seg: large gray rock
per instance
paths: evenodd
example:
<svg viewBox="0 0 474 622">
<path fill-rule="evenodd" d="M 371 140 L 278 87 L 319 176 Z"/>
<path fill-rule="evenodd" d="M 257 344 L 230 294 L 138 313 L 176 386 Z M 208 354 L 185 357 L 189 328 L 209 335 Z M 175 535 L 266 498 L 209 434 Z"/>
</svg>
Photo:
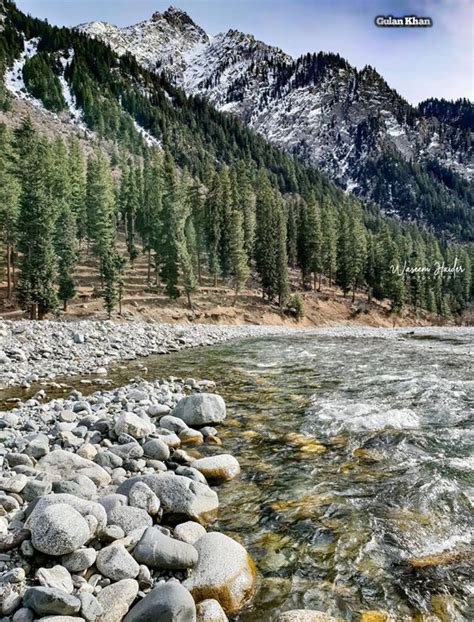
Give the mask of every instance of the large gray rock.
<svg viewBox="0 0 474 622">
<path fill-rule="evenodd" d="M 138 459 L 144 455 L 144 451 L 141 445 L 138 444 L 138 442 L 130 442 L 120 445 L 114 445 L 109 448 L 109 452 L 111 452 L 122 458 L 123 460 Z"/>
<path fill-rule="evenodd" d="M 81 603 L 79 599 L 61 590 L 47 587 L 31 587 L 26 590 L 23 600 L 23 605 L 31 609 L 41 616 L 54 614 L 63 615 L 70 615 L 80 612 Z"/>
<path fill-rule="evenodd" d="M 213 599 L 206 599 L 198 604 L 196 608 L 197 618 L 197 622 L 228 622 L 228 619 L 224 611 L 220 605 L 219 602 Z"/>
<path fill-rule="evenodd" d="M 192 545 L 172 538 L 162 533 L 160 529 L 156 527 L 148 527 L 133 552 L 134 558 L 139 562 L 148 566 L 163 569 L 171 569 L 173 570 L 190 568 L 196 564 L 198 560 L 198 555 L 196 550 Z"/>
<path fill-rule="evenodd" d="M 204 426 L 208 424 L 220 423 L 224 421 L 226 414 L 225 402 L 221 396 L 215 394 L 205 393 L 191 395 L 183 398 L 179 401 L 172 413 L 173 416 L 182 419 L 188 426 Z"/>
<path fill-rule="evenodd" d="M 43 434 L 34 434 L 26 436 L 28 443 L 24 450 L 25 454 L 36 459 L 39 459 L 46 455 L 49 451 L 49 439 L 47 435 Z"/>
<path fill-rule="evenodd" d="M 139 574 L 139 565 L 121 543 L 117 542 L 101 549 L 97 554 L 96 565 L 100 573 L 113 581 L 117 581 L 125 579 L 134 579 Z"/>
<path fill-rule="evenodd" d="M 42 511 L 47 507 L 59 504 L 67 504 L 78 512 L 84 517 L 91 516 L 96 518 L 98 531 L 103 529 L 107 523 L 107 515 L 103 506 L 99 503 L 83 499 L 70 494 L 54 494 L 43 497 L 36 500 L 28 506 L 28 511 L 32 510 L 29 518 L 27 524 L 32 520 L 35 515 Z"/>
<path fill-rule="evenodd" d="M 103 608 L 100 604 L 95 596 L 87 592 L 80 592 L 79 596 L 81 603 L 81 608 L 80 612 L 84 619 L 88 622 L 97 622 L 99 616 L 103 614 L 104 612 Z"/>
<path fill-rule="evenodd" d="M 207 599 L 216 599 L 227 614 L 235 614 L 241 610 L 254 594 L 256 583 L 256 571 L 254 562 L 246 550 L 239 543 L 225 535 L 217 532 L 212 532 L 205 535 L 195 543 L 199 558 L 197 564 L 183 585 L 190 591 L 197 602 Z"/>
<path fill-rule="evenodd" d="M 150 487 L 160 500 L 162 509 L 166 518 L 173 522 L 181 522 L 188 519 L 195 520 L 203 524 L 209 523 L 216 519 L 219 504 L 217 494 L 206 485 L 192 480 L 186 477 L 175 475 L 171 473 L 164 473 L 133 477 L 119 486 L 116 492 L 127 495 L 132 486 L 138 481 L 143 481 Z"/>
<path fill-rule="evenodd" d="M 181 419 L 177 417 L 170 415 L 166 415 L 160 419 L 159 424 L 161 428 L 167 429 L 177 434 L 178 434 L 184 430 L 188 429 L 188 425 Z"/>
<path fill-rule="evenodd" d="M 128 495 L 129 504 L 131 507 L 135 507 L 143 509 L 149 514 L 153 516 L 159 512 L 160 508 L 160 502 L 158 498 L 148 485 L 143 482 L 136 482 L 131 489 Z"/>
<path fill-rule="evenodd" d="M 112 584 L 106 587 L 98 593 L 97 600 L 103 609 L 103 613 L 97 618 L 97 622 L 121 622 L 128 611 L 133 602 L 137 596 L 139 588 L 138 582 L 133 579 L 125 579 Z"/>
<path fill-rule="evenodd" d="M 196 622 L 196 609 L 194 601 L 191 595 L 183 586 L 178 583 L 167 583 L 159 585 L 150 592 L 144 599 L 134 606 L 125 618 L 123 622 Z"/>
<path fill-rule="evenodd" d="M 33 512 L 28 521 L 28 526 L 31 531 L 31 538 L 34 548 L 49 555 L 56 556 L 65 555 L 71 553 L 86 543 L 91 537 L 89 525 L 83 517 L 75 509 L 68 505 L 59 503 L 55 505 L 51 505 Z"/>
<path fill-rule="evenodd" d="M 144 445 L 143 450 L 145 456 L 154 459 L 163 461 L 164 460 L 168 460 L 170 456 L 170 450 L 167 444 L 161 440 L 156 438 L 148 440 Z"/>
<path fill-rule="evenodd" d="M 152 519 L 146 511 L 140 508 L 125 506 L 118 506 L 110 511 L 107 516 L 108 520 L 108 525 L 116 525 L 122 528 L 122 529 L 127 536 L 132 531 L 140 527 L 146 527 L 151 526 L 153 522 Z"/>
<path fill-rule="evenodd" d="M 177 525 L 174 529 L 174 537 L 186 543 L 193 544 L 206 534 L 206 531 L 204 527 L 198 523 L 194 521 L 189 521 Z"/>
<path fill-rule="evenodd" d="M 72 579 L 67 569 L 60 565 L 56 565 L 51 568 L 39 568 L 36 573 L 36 577 L 42 586 L 55 588 L 64 591 L 69 594 L 72 594 L 74 588 Z"/>
<path fill-rule="evenodd" d="M 105 486 L 109 484 L 111 479 L 109 474 L 101 467 L 93 462 L 74 453 L 59 449 L 49 453 L 39 460 L 36 466 L 37 470 L 47 473 L 50 479 L 53 481 L 67 480 L 72 479 L 79 474 L 85 475 L 91 479 L 97 486 Z"/>
<path fill-rule="evenodd" d="M 24 489 L 28 482 L 28 477 L 23 474 L 10 475 L 6 474 L 4 476 L 0 476 L 0 490 L 7 492 L 20 493 Z"/>
<path fill-rule="evenodd" d="M 154 424 L 146 420 L 131 412 L 122 412 L 118 417 L 115 423 L 114 430 L 117 435 L 123 434 L 127 434 L 137 439 L 145 438 L 154 432 L 155 428 Z"/>
<path fill-rule="evenodd" d="M 220 454 L 222 455 L 217 455 L 198 459 L 191 463 L 191 467 L 196 469 L 202 473 L 208 481 L 218 483 L 234 479 L 240 472 L 240 467 L 239 463 L 235 457 L 229 454 Z"/>
<path fill-rule="evenodd" d="M 78 573 L 88 569 L 94 564 L 97 556 L 96 550 L 92 548 L 83 548 L 85 549 L 80 549 L 62 557 L 61 562 L 64 567 L 70 572 L 74 573 Z"/>
</svg>

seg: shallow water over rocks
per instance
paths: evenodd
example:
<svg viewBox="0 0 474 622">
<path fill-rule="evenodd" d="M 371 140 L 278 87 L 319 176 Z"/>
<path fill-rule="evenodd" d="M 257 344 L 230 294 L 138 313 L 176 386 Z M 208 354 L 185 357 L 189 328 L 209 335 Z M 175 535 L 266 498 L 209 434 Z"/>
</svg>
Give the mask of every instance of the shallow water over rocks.
<svg viewBox="0 0 474 622">
<path fill-rule="evenodd" d="M 123 384 L 137 374 L 147 378 L 172 376 L 214 379 L 227 404 L 228 420 L 220 429 L 223 445 L 192 449 L 206 455 L 230 453 L 237 457 L 243 470 L 240 477 L 219 487 L 221 506 L 217 528 L 242 542 L 256 559 L 260 585 L 252 606 L 234 619 L 244 622 L 269 622 L 276 612 L 291 609 L 318 609 L 345 620 L 384 619 L 363 617 L 362 612 L 381 611 L 391 615 L 386 620 L 465 622 L 474 618 L 469 605 L 474 593 L 473 558 L 470 537 L 472 532 L 474 421 L 473 331 L 466 329 L 435 329 L 416 332 L 350 329 L 326 329 L 303 334 L 252 339 L 135 361 L 107 376 L 115 384 Z"/>
</svg>

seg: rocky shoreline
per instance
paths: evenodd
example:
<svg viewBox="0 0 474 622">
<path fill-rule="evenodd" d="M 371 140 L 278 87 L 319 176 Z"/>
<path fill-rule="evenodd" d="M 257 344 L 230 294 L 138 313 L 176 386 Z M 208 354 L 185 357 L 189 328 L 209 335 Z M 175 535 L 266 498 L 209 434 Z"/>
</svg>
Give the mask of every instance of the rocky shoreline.
<svg viewBox="0 0 474 622">
<path fill-rule="evenodd" d="M 99 391 L 86 397 L 74 390 L 68 398 L 45 402 L 43 391 L 0 416 L 0 622 L 31 622 L 37 619 L 60 622 L 224 622 L 250 604 L 256 588 L 256 567 L 250 555 L 238 541 L 211 529 L 219 509 L 218 485 L 240 474 L 238 459 L 226 453 L 216 427 L 225 423 L 226 407 L 223 398 L 212 392 L 214 382 L 174 379 L 149 382 L 138 379 L 123 387 Z M 316 612 L 286 613 L 279 620 L 331 620 Z"/>
<path fill-rule="evenodd" d="M 0 614 L 12 622 L 27 622 L 38 618 L 63 622 L 67 620 L 98 622 L 173 620 L 184 622 L 222 620 L 239 611 L 254 595 L 256 576 L 255 565 L 246 550 L 236 541 L 220 533 L 206 530 L 217 517 L 219 501 L 213 486 L 236 477 L 240 472 L 238 460 L 222 451 L 216 427 L 225 420 L 226 410 L 222 397 L 206 391 L 214 387 L 210 381 L 137 381 L 112 391 L 99 391 L 85 398 L 76 390 L 67 398 L 43 403 L 41 393 L 2 415 L 0 434 Z M 195 449 L 206 447 L 205 456 L 197 459 Z"/>
<path fill-rule="evenodd" d="M 107 375 L 107 366 L 155 354 L 164 354 L 194 347 L 214 345 L 231 339 L 272 334 L 286 334 L 290 329 L 283 327 L 245 326 L 220 326 L 199 324 L 182 326 L 141 322 L 125 323 L 89 320 L 68 322 L 46 321 L 0 321 L 0 389 L 17 385 L 25 387 L 40 380 L 83 374 Z"/>
</svg>

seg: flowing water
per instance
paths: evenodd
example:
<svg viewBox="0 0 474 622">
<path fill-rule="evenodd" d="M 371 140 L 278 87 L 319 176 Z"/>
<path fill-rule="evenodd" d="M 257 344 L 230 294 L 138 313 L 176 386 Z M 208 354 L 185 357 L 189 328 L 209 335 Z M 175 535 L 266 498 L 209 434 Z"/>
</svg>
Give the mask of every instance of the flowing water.
<svg viewBox="0 0 474 622">
<path fill-rule="evenodd" d="M 228 406 L 228 422 L 219 432 L 224 442 L 223 448 L 205 447 L 205 453 L 231 452 L 240 460 L 243 476 L 218 488 L 221 506 L 218 528 L 245 544 L 256 560 L 259 576 L 258 592 L 252 605 L 236 619 L 240 622 L 266 622 L 275 612 L 288 609 L 319 609 L 349 621 L 361 620 L 361 611 L 384 610 L 396 621 L 474 621 L 474 591 L 472 533 L 472 515 L 474 496 L 474 420 L 473 332 L 466 329 L 419 331 L 352 331 L 348 329 L 255 339 L 146 359 L 147 377 L 177 376 L 214 379 Z M 130 379 L 139 361 L 110 375 L 117 384 Z"/>
</svg>

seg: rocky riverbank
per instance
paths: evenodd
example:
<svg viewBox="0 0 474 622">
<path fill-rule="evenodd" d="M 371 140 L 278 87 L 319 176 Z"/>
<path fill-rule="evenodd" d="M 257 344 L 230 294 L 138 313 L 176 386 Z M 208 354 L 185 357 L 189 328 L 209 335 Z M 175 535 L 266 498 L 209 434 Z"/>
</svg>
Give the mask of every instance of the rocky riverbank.
<svg viewBox="0 0 474 622">
<path fill-rule="evenodd" d="M 252 598 L 256 581 L 255 565 L 247 551 L 237 542 L 221 533 L 206 530 L 217 517 L 219 502 L 214 486 L 240 475 L 239 461 L 223 451 L 216 427 L 226 419 L 225 401 L 216 394 L 207 393 L 213 382 L 138 381 L 113 391 L 100 391 L 86 398 L 76 391 L 67 398 L 43 404 L 42 393 L 2 415 L 0 434 L 0 614 L 12 622 L 28 622 L 34 619 L 97 622 L 142 622 L 147 620 L 185 622 L 227 620 L 226 614 L 235 614 Z"/>
<path fill-rule="evenodd" d="M 57 376 L 85 374 L 106 375 L 108 366 L 152 354 L 164 354 L 191 347 L 213 345 L 230 339 L 286 332 L 291 329 L 281 327 L 194 325 L 181 326 L 140 322 L 126 323 L 117 323 L 110 321 L 90 321 L 66 322 L 40 321 L 0 321 L 0 389 L 8 386 L 19 385 L 27 386 L 42 379 L 52 379 Z"/>
</svg>

